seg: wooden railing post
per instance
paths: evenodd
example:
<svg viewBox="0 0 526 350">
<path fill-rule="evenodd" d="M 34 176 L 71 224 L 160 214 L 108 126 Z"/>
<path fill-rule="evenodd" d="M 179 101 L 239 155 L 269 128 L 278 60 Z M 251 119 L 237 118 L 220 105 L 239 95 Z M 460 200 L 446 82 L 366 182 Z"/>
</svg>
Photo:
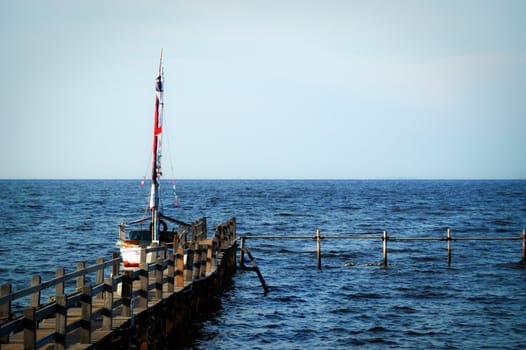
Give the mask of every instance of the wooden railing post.
<svg viewBox="0 0 526 350">
<path fill-rule="evenodd" d="M 138 298 L 138 307 L 145 308 L 147 308 L 149 299 L 148 296 L 149 275 L 148 268 L 148 264 L 144 262 L 141 262 L 140 265 L 139 277 L 140 283 L 140 290 Z"/>
<path fill-rule="evenodd" d="M 211 264 L 212 268 L 215 268 L 217 265 L 217 259 L 218 245 L 218 241 L 217 236 L 214 235 L 213 239 L 212 240 L 212 251 Z"/>
<path fill-rule="evenodd" d="M 219 237 L 220 241 L 220 248 L 222 249 L 226 249 L 226 245 L 225 238 L 224 228 L 223 224 L 219 224 L 216 229 L 218 232 Z"/>
<path fill-rule="evenodd" d="M 118 263 L 114 263 L 112 267 L 112 277 L 116 278 L 119 274 L 120 264 Z M 112 255 L 112 260 L 119 258 L 120 256 L 119 252 L 113 252 Z"/>
<path fill-rule="evenodd" d="M 80 344 L 87 344 L 91 343 L 92 319 L 92 286 L 89 285 L 82 288 L 81 311 L 81 322 L 82 320 L 80 331 Z"/>
<path fill-rule="evenodd" d="M 11 319 L 11 301 L 9 301 L 5 303 L 0 305 L 0 323 Z M 0 287 L 0 297 L 5 296 L 11 294 L 12 290 L 12 285 L 10 284 L 5 284 Z M 9 342 L 9 335 L 5 335 L 0 337 L 0 344 L 4 344 Z"/>
<path fill-rule="evenodd" d="M 192 248 L 190 247 L 187 251 L 186 256 L 186 260 L 184 266 L 184 283 L 190 282 L 192 281 L 193 271 L 193 266 L 194 252 Z"/>
<path fill-rule="evenodd" d="M 200 233 L 198 239 L 198 240 L 202 240 L 206 239 L 207 235 L 207 219 L 206 217 L 202 217 L 201 222 L 200 229 Z"/>
<path fill-rule="evenodd" d="M 83 274 L 77 277 L 76 288 L 77 291 L 81 291 L 84 286 L 85 282 L 85 274 Z M 76 266 L 77 270 L 78 271 L 84 269 L 85 269 L 85 263 L 83 262 L 78 262 Z"/>
<path fill-rule="evenodd" d="M 237 238 L 237 233 L 236 222 L 236 218 L 234 217 L 231 218 L 232 230 L 232 241 L 235 241 Z"/>
<path fill-rule="evenodd" d="M 102 284 L 104 281 L 104 268 L 99 268 L 96 272 L 96 284 Z M 104 263 L 104 259 L 103 257 L 99 257 L 96 259 L 96 263 L 97 265 L 102 264 Z M 103 292 L 99 293 L 96 296 L 97 299 L 102 299 L 103 297 Z"/>
<path fill-rule="evenodd" d="M 24 350 L 29 349 L 35 349 L 36 347 L 37 320 L 36 319 L 36 307 L 29 307 L 23 310 L 24 320 Z"/>
<path fill-rule="evenodd" d="M 162 300 L 163 296 L 162 294 L 163 286 L 163 264 L 164 260 L 161 255 L 161 257 L 157 258 L 156 262 L 155 277 L 155 290 L 156 298 Z"/>
<path fill-rule="evenodd" d="M 66 349 L 67 345 L 67 334 L 66 330 L 67 326 L 67 296 L 63 294 L 57 294 L 56 299 L 56 328 L 55 345 L 55 349 L 62 350 Z"/>
<path fill-rule="evenodd" d="M 141 248 L 140 259 L 140 263 L 145 263 L 147 259 L 147 257 L 146 248 Z"/>
<path fill-rule="evenodd" d="M 184 273 L 185 269 L 184 262 L 184 249 L 183 247 L 180 247 L 176 248 L 176 262 L 175 283 L 175 287 L 180 288 L 184 287 Z"/>
<path fill-rule="evenodd" d="M 58 283 L 55 287 L 55 294 L 56 296 L 65 294 L 64 293 L 64 282 L 60 282 L 62 283 Z M 63 268 L 58 268 L 55 275 L 57 279 L 58 278 L 64 276 L 65 272 L 65 269 Z"/>
<path fill-rule="evenodd" d="M 168 254 L 167 278 L 167 291 L 169 295 L 173 293 L 174 292 L 175 272 L 175 256 L 177 249 L 175 246 L 173 253 Z"/>
<path fill-rule="evenodd" d="M 193 266 L 193 280 L 195 281 L 199 279 L 200 277 L 201 254 L 201 250 L 199 244 L 195 242 L 194 247 Z"/>
<path fill-rule="evenodd" d="M 104 280 L 105 286 L 105 290 L 103 294 L 104 302 L 104 307 L 105 311 L 103 314 L 103 330 L 112 330 L 113 312 L 114 290 L 114 285 L 113 281 L 114 277 L 109 277 Z"/>
<path fill-rule="evenodd" d="M 201 249 L 201 259 L 200 272 L 200 276 L 201 278 L 206 277 L 207 262 L 208 252 L 208 244 L 204 242 L 200 245 Z"/>
<path fill-rule="evenodd" d="M 161 245 L 161 249 L 159 253 L 159 257 L 163 259 L 164 260 L 166 259 L 167 255 L 167 248 L 165 242 L 162 242 Z"/>
<path fill-rule="evenodd" d="M 31 294 L 30 301 L 30 306 L 35 307 L 41 306 L 40 305 L 41 291 L 39 288 L 39 290 Z M 31 286 L 36 286 L 41 284 L 41 276 L 35 275 L 34 277 L 33 275 L 31 282 Z"/>
<path fill-rule="evenodd" d="M 197 227 L 197 222 L 192 222 L 191 225 L 191 240 L 194 241 L 196 240 Z"/>
<path fill-rule="evenodd" d="M 132 294 L 133 290 L 133 283 L 132 276 L 133 272 L 128 270 L 124 274 L 122 282 L 122 286 L 121 295 L 123 303 L 122 302 L 123 308 L 122 315 L 128 317 L 133 316 L 133 305 L 134 303 Z"/>
<path fill-rule="evenodd" d="M 206 274 L 206 273 L 210 273 L 212 269 L 212 265 L 213 247 L 213 240 L 209 240 L 209 243 L 207 243 L 206 258 L 206 263 L 205 276 Z"/>
</svg>

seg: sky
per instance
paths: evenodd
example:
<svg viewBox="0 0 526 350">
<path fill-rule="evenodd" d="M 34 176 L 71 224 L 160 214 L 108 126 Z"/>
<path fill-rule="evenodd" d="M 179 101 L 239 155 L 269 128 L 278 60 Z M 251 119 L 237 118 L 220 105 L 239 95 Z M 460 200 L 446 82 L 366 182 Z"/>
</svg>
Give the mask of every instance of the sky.
<svg viewBox="0 0 526 350">
<path fill-rule="evenodd" d="M 0 178 L 114 179 L 139 178 L 149 174 L 153 121 L 154 91 L 160 48 L 164 51 L 165 83 L 164 175 L 184 179 L 526 179 L 526 1 L 416 1 L 257 0 L 133 1 L 0 0 Z"/>
</svg>

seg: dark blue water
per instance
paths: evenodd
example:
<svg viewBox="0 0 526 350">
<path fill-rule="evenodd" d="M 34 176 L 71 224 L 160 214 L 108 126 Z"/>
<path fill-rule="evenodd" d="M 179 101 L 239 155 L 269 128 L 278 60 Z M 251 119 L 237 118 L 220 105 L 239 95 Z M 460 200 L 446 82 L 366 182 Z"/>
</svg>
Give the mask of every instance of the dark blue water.
<svg viewBox="0 0 526 350">
<path fill-rule="evenodd" d="M 197 336 L 192 345 L 196 348 L 275 348 L 284 349 L 361 347 L 366 348 L 526 348 L 526 267 L 521 264 L 521 241 L 453 241 L 452 265 L 448 268 L 446 242 L 389 242 L 389 268 L 370 266 L 382 261 L 382 242 L 378 240 L 322 240 L 322 270 L 317 269 L 315 240 L 251 240 L 248 244 L 271 290 L 265 295 L 254 272 L 238 271 L 231 287 L 221 295 L 221 308 L 206 321 L 196 324 Z M 519 237 L 526 224 L 526 181 L 200 181 L 178 181 L 180 206 L 172 209 L 171 185 L 164 185 L 165 212 L 187 222 L 206 215 L 210 228 L 232 216 L 238 219 L 238 235 L 314 235 L 317 228 L 327 235 L 380 235 L 384 230 L 396 237 L 444 237 L 449 226 L 454 236 L 485 237 Z M 147 189 L 140 187 L 138 181 L 5 181 L 0 181 L 0 284 L 12 283 L 15 290 L 28 286 L 32 274 L 41 274 L 44 280 L 52 278 L 58 266 L 72 272 L 78 260 L 93 264 L 97 256 L 109 257 L 116 249 L 117 223 L 124 218 L 133 219 L 143 214 L 147 200 Z"/>
</svg>

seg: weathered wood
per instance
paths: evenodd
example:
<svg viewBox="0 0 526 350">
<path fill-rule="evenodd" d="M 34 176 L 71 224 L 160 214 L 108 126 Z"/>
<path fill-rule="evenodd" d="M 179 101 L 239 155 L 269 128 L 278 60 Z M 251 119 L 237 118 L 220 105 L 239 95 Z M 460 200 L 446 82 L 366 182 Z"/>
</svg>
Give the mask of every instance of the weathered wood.
<svg viewBox="0 0 526 350">
<path fill-rule="evenodd" d="M 92 320 L 92 285 L 82 287 L 81 312 L 81 317 L 80 340 L 81 344 L 91 344 Z"/>
<path fill-rule="evenodd" d="M 113 276 L 105 279 L 104 284 L 105 282 L 105 290 L 103 294 L 104 303 L 103 324 L 103 330 L 111 330 L 113 326 L 113 313 L 114 291 L 114 285 Z"/>
<path fill-rule="evenodd" d="M 215 230 L 216 230 L 215 235 L 217 235 L 219 238 L 220 245 L 220 249 L 226 249 L 227 246 L 225 237 L 225 233 L 224 224 L 221 224 L 217 226 Z"/>
<path fill-rule="evenodd" d="M 167 278 L 167 286 L 168 284 L 167 290 L 169 294 L 173 293 L 174 291 L 175 279 L 175 254 L 177 249 L 174 249 L 174 254 L 168 254 Z"/>
<path fill-rule="evenodd" d="M 215 268 L 217 265 L 217 256 L 219 247 L 219 243 L 218 242 L 219 238 L 216 236 L 214 236 L 212 240 L 212 251 L 211 264 L 212 268 Z"/>
<path fill-rule="evenodd" d="M 141 261 L 139 270 L 140 290 L 137 303 L 137 306 L 141 308 L 146 308 L 148 305 L 148 291 L 149 279 L 148 264 L 144 262 L 142 262 Z"/>
<path fill-rule="evenodd" d="M 199 279 L 200 278 L 200 274 L 201 256 L 202 252 L 198 243 L 195 243 L 194 246 L 193 266 L 193 280 L 195 281 Z"/>
<path fill-rule="evenodd" d="M 206 261 L 205 274 L 210 273 L 212 269 L 212 265 L 213 247 L 213 240 L 209 240 L 209 243 L 207 243 L 206 257 Z"/>
<path fill-rule="evenodd" d="M 23 310 L 24 320 L 24 350 L 32 350 L 36 348 L 37 325 L 38 323 L 36 317 L 36 307 L 30 307 Z"/>
<path fill-rule="evenodd" d="M 96 270 L 96 283 L 98 284 L 102 284 L 104 281 L 104 270 L 103 268 Z M 98 257 L 96 260 L 96 264 L 103 264 L 104 262 L 104 258 L 102 257 Z M 99 293 L 96 295 L 97 299 L 102 299 L 103 297 L 103 293 Z"/>
<path fill-rule="evenodd" d="M 161 244 L 161 248 L 164 248 L 159 251 L 159 258 L 163 259 L 161 260 L 166 260 L 167 253 L 166 244 L 167 243 L 163 242 Z"/>
<path fill-rule="evenodd" d="M 55 345 L 55 349 L 62 350 L 66 349 L 67 345 L 66 341 L 67 337 L 67 296 L 63 294 L 56 296 L 57 309 L 56 310 L 56 330 Z"/>
<path fill-rule="evenodd" d="M 164 258 L 160 257 L 156 260 L 155 271 L 155 292 L 156 298 L 162 300 L 163 296 L 162 290 L 163 288 L 163 262 Z"/>
<path fill-rule="evenodd" d="M 39 290 L 31 294 L 30 301 L 30 306 L 36 307 L 40 306 L 41 291 L 39 288 Z M 31 286 L 37 286 L 41 284 L 41 276 L 35 275 L 37 276 L 33 276 L 31 282 Z"/>
<path fill-rule="evenodd" d="M 184 260 L 184 248 L 180 247 L 178 247 L 176 251 L 176 264 L 175 283 L 175 287 L 180 288 L 184 287 L 184 273 L 185 269 Z"/>
<path fill-rule="evenodd" d="M 85 280 L 85 276 L 86 275 L 82 274 L 77 277 L 76 287 L 77 291 L 83 290 L 82 289 L 83 286 L 84 288 Z M 77 271 L 85 269 L 85 263 L 83 262 L 78 262 L 77 265 Z"/>
<path fill-rule="evenodd" d="M 114 277 L 119 275 L 120 264 L 117 262 L 112 265 L 112 276 Z M 120 257 L 118 252 L 113 252 L 112 255 L 112 260 L 118 259 Z"/>
<path fill-rule="evenodd" d="M 0 323 L 2 323 L 10 320 L 11 318 L 11 301 L 9 301 L 3 304 L 0 304 Z M 0 287 L 0 297 L 9 295 L 12 291 L 12 285 L 10 284 L 5 284 L 1 286 Z M 4 336 L 0 336 L 0 344 L 4 344 L 9 342 L 9 334 L 8 334 Z"/>
<path fill-rule="evenodd" d="M 236 218 L 234 217 L 232 217 L 229 221 L 232 234 L 231 238 L 231 242 L 230 243 L 236 240 L 237 238 L 237 225 Z"/>
<path fill-rule="evenodd" d="M 206 217 L 202 217 L 195 222 L 191 224 L 192 238 L 192 242 L 199 241 L 205 239 L 206 239 L 207 233 L 207 224 Z"/>
<path fill-rule="evenodd" d="M 140 263 L 146 263 L 147 257 L 146 248 L 142 248 L 141 250 L 140 257 Z"/>
<path fill-rule="evenodd" d="M 133 272 L 128 270 L 129 271 L 125 271 L 122 282 L 122 289 L 121 293 L 122 301 L 123 308 L 122 315 L 126 317 L 133 315 L 133 298 L 132 294 L 133 288 L 133 281 L 132 276 Z"/>
<path fill-rule="evenodd" d="M 186 254 L 186 260 L 184 266 L 184 283 L 190 282 L 192 281 L 193 273 L 193 266 L 194 268 L 193 262 L 194 256 L 194 252 L 192 248 L 188 248 Z"/>
<path fill-rule="evenodd" d="M 57 283 L 55 287 L 55 295 L 63 295 L 64 293 L 64 282 L 59 282 L 61 283 Z M 63 268 L 58 268 L 55 275 L 57 279 L 58 278 L 63 277 L 65 274 L 65 269 Z"/>
<path fill-rule="evenodd" d="M 207 258 L 208 254 L 208 246 L 204 241 L 201 245 L 200 243 L 201 250 L 201 254 L 200 273 L 200 277 L 202 278 L 206 277 Z"/>
</svg>

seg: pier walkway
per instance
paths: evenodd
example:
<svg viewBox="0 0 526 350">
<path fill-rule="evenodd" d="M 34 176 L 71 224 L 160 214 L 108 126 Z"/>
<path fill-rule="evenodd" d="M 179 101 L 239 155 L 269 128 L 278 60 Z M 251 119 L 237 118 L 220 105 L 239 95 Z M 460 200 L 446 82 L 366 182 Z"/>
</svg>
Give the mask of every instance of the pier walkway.
<svg viewBox="0 0 526 350">
<path fill-rule="evenodd" d="M 33 276 L 30 287 L 13 292 L 10 285 L 0 285 L 0 346 L 2 350 L 21 349 L 101 349 L 124 344 L 133 336 L 139 344 L 151 344 L 163 337 L 174 337 L 179 332 L 183 332 L 195 313 L 206 307 L 209 295 L 218 291 L 228 280 L 236 267 L 236 222 L 234 218 L 216 227 L 212 238 L 206 238 L 206 221 L 203 217 L 195 226 L 200 231 L 192 231 L 191 239 L 180 241 L 176 239 L 173 245 L 143 249 L 139 268 L 122 270 L 122 258 L 115 252 L 111 260 L 106 261 L 102 258 L 98 258 L 95 265 L 86 267 L 84 263 L 78 263 L 76 271 L 66 274 L 63 268 L 56 269 L 56 278 L 42 282 L 39 276 Z M 11 310 L 13 301 L 29 297 L 29 304 L 19 316 Z M 47 303 L 41 303 L 42 291 L 55 288 L 54 294 Z M 66 293 L 70 284 L 76 285 L 72 292 Z"/>
</svg>

